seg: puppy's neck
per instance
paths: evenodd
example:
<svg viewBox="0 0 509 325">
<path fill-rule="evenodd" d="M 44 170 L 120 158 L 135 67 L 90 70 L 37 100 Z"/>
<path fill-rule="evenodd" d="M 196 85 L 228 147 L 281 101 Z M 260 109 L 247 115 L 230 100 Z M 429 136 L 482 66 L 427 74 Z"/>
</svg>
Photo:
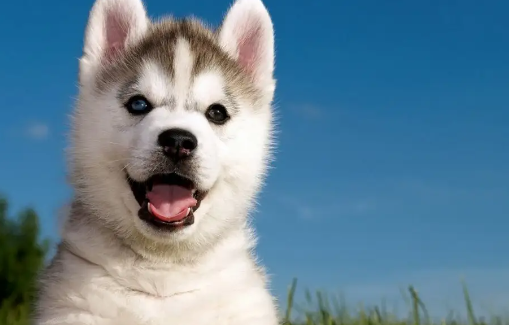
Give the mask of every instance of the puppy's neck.
<svg viewBox="0 0 509 325">
<path fill-rule="evenodd" d="M 253 262 L 251 251 L 255 243 L 248 226 L 231 231 L 214 245 L 206 250 L 194 256 L 189 256 L 190 251 L 186 251 L 187 257 L 183 258 L 182 254 L 172 254 L 150 253 L 152 251 L 160 252 L 162 247 L 150 249 L 134 248 L 101 223 L 98 219 L 91 216 L 83 206 L 75 202 L 68 217 L 62 234 L 64 247 L 73 254 L 103 269 L 121 285 L 130 289 L 161 297 L 165 297 L 198 290 L 211 281 L 215 276 L 227 279 L 229 275 L 241 274 L 253 269 Z M 175 250 L 179 248 L 166 247 Z"/>
</svg>

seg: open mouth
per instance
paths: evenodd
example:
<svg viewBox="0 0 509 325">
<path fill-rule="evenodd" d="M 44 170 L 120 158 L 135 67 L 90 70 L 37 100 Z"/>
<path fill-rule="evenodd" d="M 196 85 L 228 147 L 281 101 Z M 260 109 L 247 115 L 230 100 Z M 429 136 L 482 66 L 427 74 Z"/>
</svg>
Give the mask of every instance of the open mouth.
<svg viewBox="0 0 509 325">
<path fill-rule="evenodd" d="M 207 193 L 196 190 L 195 185 L 192 180 L 175 173 L 170 174 L 157 174 L 151 177 L 146 182 L 138 182 L 132 179 L 127 174 L 127 180 L 130 186 L 134 196 L 140 206 L 138 214 L 140 218 L 155 227 L 173 230 L 184 226 L 188 226 L 194 223 L 194 213 Z"/>
</svg>

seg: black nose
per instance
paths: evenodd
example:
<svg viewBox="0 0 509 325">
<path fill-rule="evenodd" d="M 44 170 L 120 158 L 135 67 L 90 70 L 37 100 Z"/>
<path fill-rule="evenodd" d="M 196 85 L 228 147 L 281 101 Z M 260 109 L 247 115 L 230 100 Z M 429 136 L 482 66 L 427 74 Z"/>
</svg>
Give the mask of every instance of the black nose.
<svg viewBox="0 0 509 325">
<path fill-rule="evenodd" d="M 175 161 L 185 158 L 191 155 L 196 148 L 198 144 L 197 138 L 193 134 L 188 131 L 181 129 L 175 128 L 164 131 L 160 134 L 158 138 L 158 143 L 163 149 L 165 155 Z"/>
</svg>

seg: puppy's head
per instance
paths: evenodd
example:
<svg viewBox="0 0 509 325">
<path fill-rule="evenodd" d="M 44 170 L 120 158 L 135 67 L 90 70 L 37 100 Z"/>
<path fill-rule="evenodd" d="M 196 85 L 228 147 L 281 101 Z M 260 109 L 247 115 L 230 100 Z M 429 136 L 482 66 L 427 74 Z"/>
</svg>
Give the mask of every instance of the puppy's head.
<svg viewBox="0 0 509 325">
<path fill-rule="evenodd" d="M 80 62 L 80 96 L 73 120 L 73 142 L 70 153 L 72 177 L 78 197 L 94 211 L 99 220 L 125 239 L 146 243 L 175 245 L 179 247 L 207 247 L 232 227 L 241 226 L 260 186 L 270 157 L 272 126 L 271 104 L 275 86 L 273 77 L 274 55 L 273 29 L 269 14 L 260 0 L 239 0 L 232 6 L 218 30 L 210 30 L 196 20 L 174 20 L 150 21 L 140 0 L 97 0 L 91 12 L 85 36 L 84 52 Z"/>
</svg>

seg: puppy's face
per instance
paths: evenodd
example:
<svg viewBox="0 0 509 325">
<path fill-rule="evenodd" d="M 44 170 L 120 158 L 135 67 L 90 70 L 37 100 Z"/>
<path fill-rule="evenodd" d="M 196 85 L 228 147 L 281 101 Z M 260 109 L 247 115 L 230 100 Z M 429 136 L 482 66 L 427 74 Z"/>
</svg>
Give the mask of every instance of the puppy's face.
<svg viewBox="0 0 509 325">
<path fill-rule="evenodd" d="M 240 0 L 232 6 L 219 31 L 211 31 L 198 22 L 189 20 L 177 21 L 169 20 L 153 23 L 147 19 L 143 5 L 139 0 L 97 0 L 91 12 L 85 39 L 84 54 L 80 61 L 80 97 L 74 117 L 74 135 L 71 153 L 73 177 L 78 197 L 92 208 L 101 221 L 125 238 L 170 243 L 207 246 L 229 228 L 241 225 L 259 187 L 268 162 L 272 127 L 271 103 L 274 91 L 273 68 L 273 32 L 270 17 L 260 0 Z"/>
</svg>

